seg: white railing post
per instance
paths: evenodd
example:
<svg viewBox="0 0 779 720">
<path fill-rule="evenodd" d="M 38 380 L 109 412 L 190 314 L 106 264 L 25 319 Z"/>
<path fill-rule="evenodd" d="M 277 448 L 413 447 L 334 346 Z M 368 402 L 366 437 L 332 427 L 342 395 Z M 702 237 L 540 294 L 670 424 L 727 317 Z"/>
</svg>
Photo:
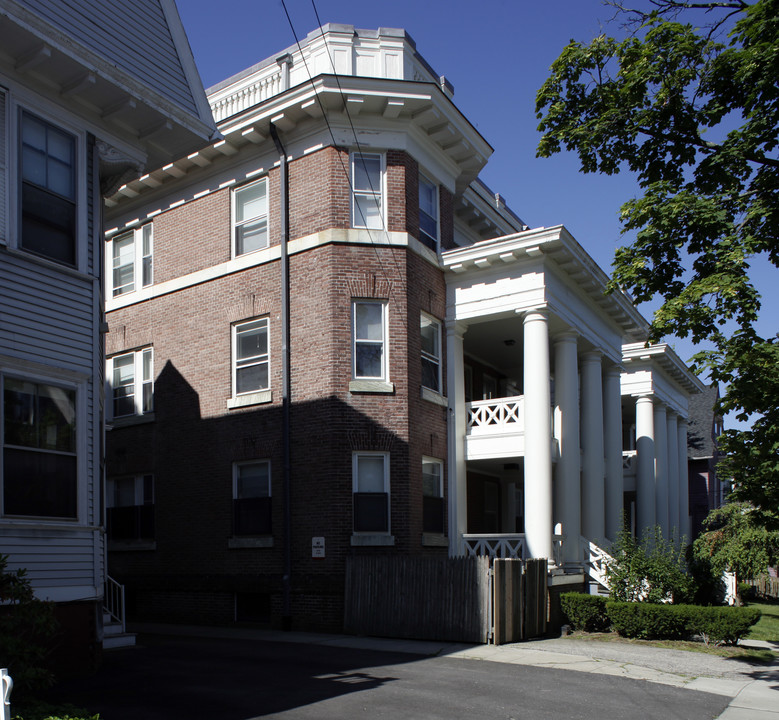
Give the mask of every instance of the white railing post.
<svg viewBox="0 0 779 720">
<path fill-rule="evenodd" d="M 122 632 L 125 631 L 125 587 L 109 576 L 106 576 L 104 598 L 104 610 L 115 620 L 121 624 Z"/>
<path fill-rule="evenodd" d="M 0 720 L 11 720 L 10 696 L 13 686 L 13 681 L 6 668 L 0 668 L 0 699 L 2 699 L 2 714 Z"/>
</svg>

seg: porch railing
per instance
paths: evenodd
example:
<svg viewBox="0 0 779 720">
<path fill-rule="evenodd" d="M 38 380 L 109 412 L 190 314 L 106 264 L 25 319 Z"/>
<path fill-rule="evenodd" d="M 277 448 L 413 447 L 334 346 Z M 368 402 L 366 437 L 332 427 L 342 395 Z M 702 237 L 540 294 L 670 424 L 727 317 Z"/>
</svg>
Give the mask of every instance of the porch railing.
<svg viewBox="0 0 779 720">
<path fill-rule="evenodd" d="M 580 544 L 582 551 L 582 557 L 587 574 L 604 588 L 608 590 L 610 587 L 606 572 L 607 564 L 613 560 L 612 556 L 605 550 L 584 537 L 581 537 Z"/>
<path fill-rule="evenodd" d="M 623 460 L 623 473 L 628 474 L 634 474 L 636 471 L 636 466 L 637 450 L 627 450 L 622 452 Z"/>
<path fill-rule="evenodd" d="M 506 558 L 523 559 L 525 552 L 525 534 L 496 534 L 463 534 L 463 541 L 465 556 L 487 556 L 493 558 Z"/>
<path fill-rule="evenodd" d="M 106 576 L 103 606 L 104 611 L 110 615 L 114 620 L 120 623 L 123 631 L 125 628 L 125 587 L 109 576 Z"/>
<path fill-rule="evenodd" d="M 515 396 L 514 397 L 490 399 L 466 403 L 467 417 L 467 434 L 484 434 L 504 431 L 511 432 L 518 432 L 524 423 L 524 396 Z"/>
</svg>

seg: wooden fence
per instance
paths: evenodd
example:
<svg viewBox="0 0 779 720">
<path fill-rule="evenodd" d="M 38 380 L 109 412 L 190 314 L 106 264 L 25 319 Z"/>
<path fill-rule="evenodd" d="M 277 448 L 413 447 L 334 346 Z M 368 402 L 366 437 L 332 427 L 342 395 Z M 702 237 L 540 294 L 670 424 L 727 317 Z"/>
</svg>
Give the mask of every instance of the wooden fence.
<svg viewBox="0 0 779 720">
<path fill-rule="evenodd" d="M 491 571 L 489 558 L 485 556 L 449 559 L 368 556 L 347 558 L 344 627 L 346 632 L 362 635 L 461 642 L 486 643 L 491 639 L 497 644 L 538 637 L 547 632 L 547 560 L 495 560 Z"/>
<path fill-rule="evenodd" d="M 752 580 L 751 583 L 755 589 L 755 593 L 760 597 L 775 599 L 779 599 L 779 578 L 766 575 L 762 575 Z"/>
<path fill-rule="evenodd" d="M 479 643 L 488 642 L 490 629 L 489 613 L 489 557 L 479 557 L 439 559 L 377 556 L 347 558 L 344 626 L 346 632 L 362 635 Z"/>
</svg>

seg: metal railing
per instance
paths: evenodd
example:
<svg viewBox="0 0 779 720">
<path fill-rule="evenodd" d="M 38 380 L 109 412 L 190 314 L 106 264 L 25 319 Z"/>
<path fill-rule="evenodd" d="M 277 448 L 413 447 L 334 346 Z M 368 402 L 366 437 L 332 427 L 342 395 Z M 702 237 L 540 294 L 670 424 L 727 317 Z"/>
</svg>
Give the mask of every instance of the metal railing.
<svg viewBox="0 0 779 720">
<path fill-rule="evenodd" d="M 113 619 L 121 624 L 123 633 L 125 628 L 125 587 L 109 576 L 106 576 L 103 606 L 104 612 L 108 613 Z"/>
</svg>

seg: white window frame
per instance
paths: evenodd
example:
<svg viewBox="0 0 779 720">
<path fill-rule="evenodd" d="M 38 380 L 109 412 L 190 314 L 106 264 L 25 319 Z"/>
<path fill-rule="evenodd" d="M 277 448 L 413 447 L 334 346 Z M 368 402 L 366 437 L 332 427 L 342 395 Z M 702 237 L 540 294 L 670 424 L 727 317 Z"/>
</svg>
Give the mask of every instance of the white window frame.
<svg viewBox="0 0 779 720">
<path fill-rule="evenodd" d="M 272 502 L 272 465 L 270 459 L 253 459 L 251 460 L 240 461 L 232 463 L 232 493 L 233 501 L 256 498 L 267 498 L 269 502 Z M 239 497 L 238 486 L 240 468 L 253 465 L 265 465 L 267 468 L 267 495 L 261 495 L 245 497 Z M 236 537 L 245 539 L 255 537 L 263 537 L 266 535 L 272 535 L 273 526 L 271 514 L 270 523 L 270 533 L 248 534 L 243 534 Z M 235 506 L 233 506 L 233 513 L 235 513 Z M 233 516 L 233 523 L 235 523 L 235 516 Z"/>
<path fill-rule="evenodd" d="M 387 207 L 386 176 L 386 154 L 374 152 L 352 152 L 350 156 L 351 184 L 351 199 L 352 227 L 376 230 L 381 230 L 386 227 Z M 369 181 L 369 188 L 358 188 L 355 181 L 357 164 L 368 158 L 379 160 L 380 172 L 378 187 L 374 187 Z M 379 221 L 371 224 L 367 222 L 359 208 L 358 198 L 378 204 L 379 208 Z"/>
<path fill-rule="evenodd" d="M 154 411 L 154 356 L 152 346 L 124 352 L 116 353 L 107 359 L 107 366 L 106 379 L 108 387 L 106 394 L 108 399 L 107 406 L 107 416 L 112 419 L 120 420 L 126 418 L 152 415 Z M 115 361 L 129 357 L 133 357 L 133 371 L 132 392 L 134 409 L 132 413 L 115 414 L 115 396 L 114 377 Z M 144 409 L 144 390 L 148 387 L 150 388 L 151 404 L 149 408 Z M 149 360 L 148 373 L 145 372 L 144 362 L 147 357 Z"/>
<path fill-rule="evenodd" d="M 231 191 L 231 257 L 236 258 L 269 248 L 270 242 L 270 214 L 269 185 L 267 175 L 257 180 L 234 187 Z M 241 222 L 237 218 L 237 196 L 250 188 L 261 185 L 265 187 L 265 213 L 261 213 L 250 218 L 244 218 Z M 265 220 L 265 242 L 262 246 L 248 251 L 238 252 L 238 235 L 241 228 L 254 222 L 259 222 Z"/>
<path fill-rule="evenodd" d="M 133 475 L 119 475 L 106 479 L 106 493 L 105 502 L 107 515 L 109 510 L 116 508 L 129 507 L 139 508 L 146 506 L 154 507 L 156 503 L 155 492 L 155 481 L 153 473 L 141 473 Z M 118 482 L 133 481 L 133 504 L 116 504 L 116 487 Z M 151 536 L 116 539 L 108 536 L 109 543 L 129 543 L 135 547 L 138 543 L 152 542 L 156 541 L 156 525 Z M 150 496 L 147 496 L 147 480 L 149 478 Z"/>
<path fill-rule="evenodd" d="M 0 166 L 0 245 L 4 244 L 44 263 L 50 263 L 59 268 L 87 272 L 89 233 L 84 231 L 88 224 L 87 212 L 89 197 L 87 193 L 86 140 L 85 130 L 78 122 L 74 122 L 57 107 L 21 86 L 0 87 L 0 96 L 4 96 L 5 118 L 0 110 L 0 144 L 5 146 L 5 167 Z M 22 244 L 21 149 L 21 113 L 26 113 L 74 138 L 74 189 L 75 221 L 74 238 L 75 260 L 72 265 L 56 258 L 24 248 Z"/>
<path fill-rule="evenodd" d="M 444 497 L 443 486 L 443 461 L 440 459 L 427 456 L 423 456 L 422 459 L 423 483 L 422 487 L 423 491 L 423 496 L 442 498 Z M 424 480 L 424 467 L 426 463 L 435 465 L 439 468 L 438 481 L 438 495 L 429 495 L 425 493 Z"/>
<path fill-rule="evenodd" d="M 434 252 L 437 252 L 440 247 L 440 205 L 439 186 L 422 173 L 419 173 L 418 179 L 419 189 L 419 239 L 423 244 Z M 427 211 L 422 209 L 422 191 L 424 185 L 433 190 L 433 207 L 434 215 L 430 215 Z M 431 235 L 422 228 L 422 215 L 423 213 L 435 223 L 435 236 Z M 422 238 L 423 235 L 431 241 L 432 247 Z"/>
<path fill-rule="evenodd" d="M 352 353 L 352 380 L 359 381 L 388 382 L 389 374 L 388 320 L 387 302 L 383 300 L 352 298 L 351 309 L 351 331 Z M 357 337 L 357 309 L 358 305 L 377 305 L 381 307 L 382 317 L 382 337 L 380 341 Z M 380 375 L 357 375 L 357 350 L 358 344 L 380 345 L 382 352 L 381 370 Z"/>
<path fill-rule="evenodd" d="M 437 387 L 434 388 L 424 384 L 424 372 L 422 373 L 421 378 L 422 387 L 442 396 L 442 333 L 441 322 L 432 316 L 423 312 L 420 321 L 420 332 L 422 327 L 426 321 L 435 328 L 437 345 L 437 355 L 427 352 L 422 346 L 421 351 L 421 359 L 422 363 L 427 362 L 435 365 L 437 370 Z"/>
<path fill-rule="evenodd" d="M 5 496 L 3 465 L 4 461 L 3 453 L 6 447 L 4 422 L 5 382 L 7 378 L 53 387 L 59 387 L 74 393 L 75 397 L 75 452 L 43 451 L 76 456 L 76 517 L 17 515 L 12 516 L 15 522 L 26 523 L 51 523 L 84 524 L 87 510 L 87 490 L 85 480 L 87 469 L 87 453 L 89 448 L 87 431 L 86 394 L 85 384 L 54 376 L 42 376 L 28 372 L 21 363 L 18 368 L 14 362 L 0 372 L 0 519 L 6 517 L 4 504 Z M 9 443 L 7 447 L 18 447 L 22 448 L 27 446 L 14 446 Z"/>
<path fill-rule="evenodd" d="M 235 323 L 231 326 L 231 353 L 232 399 L 244 398 L 262 402 L 265 394 L 270 392 L 271 382 L 271 369 L 270 324 L 268 316 L 264 316 Z M 239 360 L 238 355 L 238 337 L 242 328 L 257 323 L 260 330 L 263 325 L 266 335 L 267 353 L 261 354 Z M 238 393 L 237 388 L 237 381 L 238 369 L 249 366 L 267 364 L 267 386 Z M 244 362 L 240 366 L 239 362 Z"/>
<path fill-rule="evenodd" d="M 355 451 L 352 455 L 352 478 L 353 494 L 360 493 L 359 462 L 360 458 L 373 457 L 379 457 L 383 459 L 383 487 L 382 492 L 387 495 L 387 527 L 386 531 L 353 531 L 353 535 L 382 535 L 391 536 L 391 505 L 390 482 L 390 453 L 385 451 Z"/>
<path fill-rule="evenodd" d="M 134 293 L 153 284 L 153 257 L 154 253 L 153 242 L 153 222 L 148 222 L 128 231 L 115 234 L 109 240 L 106 254 L 106 295 L 108 299 L 120 299 L 127 295 Z M 131 287 L 121 292 L 117 292 L 118 288 L 115 282 L 115 272 L 118 268 L 115 252 L 118 243 L 132 237 L 132 261 L 126 265 L 132 265 L 132 273 L 133 279 Z M 146 265 L 148 269 L 148 278 L 146 278 L 144 271 Z M 146 252 L 145 244 L 148 244 L 148 252 Z"/>
</svg>

